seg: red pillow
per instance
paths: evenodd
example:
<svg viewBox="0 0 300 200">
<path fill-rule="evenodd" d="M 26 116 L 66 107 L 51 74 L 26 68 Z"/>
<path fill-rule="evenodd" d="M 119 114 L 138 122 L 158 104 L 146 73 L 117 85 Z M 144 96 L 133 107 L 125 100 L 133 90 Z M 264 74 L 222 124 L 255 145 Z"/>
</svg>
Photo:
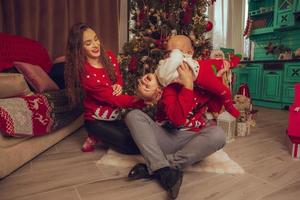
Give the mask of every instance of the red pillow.
<svg viewBox="0 0 300 200">
<path fill-rule="evenodd" d="M 22 73 L 25 78 L 28 82 L 35 90 L 37 92 L 43 92 L 48 91 L 59 90 L 59 88 L 57 85 L 48 75 L 40 66 L 21 62 L 14 62 L 14 65 L 20 73 Z"/>
<path fill-rule="evenodd" d="M 39 65 L 42 69 L 48 73 L 51 71 L 52 63 L 48 53 L 47 49 L 43 47 L 43 45 L 37 41 L 24 37 L 15 35 L 11 35 L 6 33 L 0 33 L 0 71 L 11 68 L 13 66 L 13 62 L 17 61 L 20 62 L 31 63 L 29 64 Z"/>
</svg>

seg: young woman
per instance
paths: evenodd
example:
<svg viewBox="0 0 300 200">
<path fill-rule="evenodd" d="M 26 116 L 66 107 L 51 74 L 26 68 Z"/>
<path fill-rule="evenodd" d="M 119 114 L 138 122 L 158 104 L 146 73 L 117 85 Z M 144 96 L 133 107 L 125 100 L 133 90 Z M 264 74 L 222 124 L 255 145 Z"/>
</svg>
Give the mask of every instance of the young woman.
<svg viewBox="0 0 300 200">
<path fill-rule="evenodd" d="M 72 26 L 69 33 L 66 53 L 65 76 L 66 87 L 70 101 L 73 106 L 77 104 L 82 99 L 81 95 L 83 90 L 84 97 L 83 102 L 84 109 L 85 127 L 88 133 L 88 137 L 85 142 L 82 148 L 83 152 L 93 151 L 96 143 L 103 143 L 113 148 L 122 153 L 131 154 L 140 153 L 131 136 L 125 124 L 119 117 L 120 108 L 126 108 L 133 107 L 138 108 L 144 106 L 144 101 L 135 96 L 122 95 L 122 86 L 123 82 L 117 60 L 113 53 L 109 51 L 105 51 L 103 45 L 94 30 L 86 24 L 79 23 Z"/>
</svg>

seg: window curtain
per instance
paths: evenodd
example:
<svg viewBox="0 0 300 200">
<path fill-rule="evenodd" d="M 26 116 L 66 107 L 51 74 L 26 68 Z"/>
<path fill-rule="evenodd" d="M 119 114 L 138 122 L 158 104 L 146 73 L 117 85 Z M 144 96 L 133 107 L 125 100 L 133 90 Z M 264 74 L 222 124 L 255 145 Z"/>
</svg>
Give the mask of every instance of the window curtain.
<svg viewBox="0 0 300 200">
<path fill-rule="evenodd" d="M 36 40 L 42 43 L 45 48 L 48 49 L 50 55 L 53 59 L 64 54 L 69 28 L 75 23 L 82 22 L 89 23 L 99 35 L 106 49 L 109 49 L 118 54 L 119 45 L 118 32 L 119 8 L 120 0 L 0 0 L 0 32 L 4 32 L 16 35 L 19 35 Z"/>
<path fill-rule="evenodd" d="M 244 39 L 243 33 L 245 25 L 246 17 L 246 8 L 247 0 L 217 0 L 214 5 L 209 8 L 208 12 L 209 18 L 213 23 L 214 27 L 210 34 L 213 42 L 213 47 L 218 50 L 220 47 L 231 48 L 235 49 L 235 52 L 238 53 L 245 54 L 244 47 L 244 43 L 245 37 Z"/>
</svg>

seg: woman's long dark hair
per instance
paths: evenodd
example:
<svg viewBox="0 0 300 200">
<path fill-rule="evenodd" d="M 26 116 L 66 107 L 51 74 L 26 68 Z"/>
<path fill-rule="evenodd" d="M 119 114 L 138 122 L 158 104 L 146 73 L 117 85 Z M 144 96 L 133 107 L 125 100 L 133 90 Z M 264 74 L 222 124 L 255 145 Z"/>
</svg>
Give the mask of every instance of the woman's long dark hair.
<svg viewBox="0 0 300 200">
<path fill-rule="evenodd" d="M 69 32 L 67 43 L 66 52 L 66 59 L 64 73 L 65 80 L 65 84 L 70 103 L 73 106 L 80 102 L 82 98 L 81 95 L 81 84 L 80 82 L 81 76 L 84 72 L 84 64 L 86 60 L 85 53 L 83 47 L 83 33 L 88 29 L 92 29 L 90 26 L 84 23 L 77 23 L 72 26 Z M 99 59 L 103 66 L 106 70 L 112 83 L 116 83 L 116 77 L 115 73 L 114 68 L 110 60 L 107 56 L 102 43 L 100 43 L 100 55 Z"/>
</svg>

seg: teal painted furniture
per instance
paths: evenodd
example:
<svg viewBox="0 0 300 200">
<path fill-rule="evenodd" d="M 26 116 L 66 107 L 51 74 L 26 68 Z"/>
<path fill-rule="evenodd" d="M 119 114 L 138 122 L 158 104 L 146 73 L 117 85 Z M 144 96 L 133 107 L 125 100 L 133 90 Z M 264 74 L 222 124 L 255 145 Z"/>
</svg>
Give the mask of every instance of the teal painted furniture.
<svg viewBox="0 0 300 200">
<path fill-rule="evenodd" d="M 278 52 L 272 53 L 266 53 L 266 47 L 271 43 L 275 46 L 279 46 L 283 45 L 293 51 L 300 47 L 300 0 L 249 0 L 249 16 L 252 21 L 252 28 L 250 36 L 250 40 L 254 42 L 254 60 L 278 60 Z"/>
<path fill-rule="evenodd" d="M 293 103 L 294 95 L 294 84 L 300 82 L 300 60 L 291 60 L 287 61 L 243 61 L 238 67 L 233 70 L 235 81 L 233 87 L 233 93 L 236 93 L 238 88 L 242 83 L 246 83 L 249 87 L 250 93 L 252 100 L 253 104 L 255 105 L 273 108 L 282 109 L 289 105 Z"/>
<path fill-rule="evenodd" d="M 289 48 L 292 52 L 299 48 L 300 48 L 300 0 L 249 0 L 249 16 L 252 21 L 252 28 L 250 36 L 250 40 L 254 42 L 254 50 L 253 61 L 247 61 L 241 62 L 240 66 L 233 70 L 235 79 L 233 86 L 233 93 L 235 93 L 240 84 L 244 83 L 248 84 L 253 104 L 256 105 L 281 109 L 291 104 L 292 104 L 294 96 L 294 84 L 300 81 L 300 60 L 278 60 L 278 52 L 267 52 L 268 45 L 276 47 L 283 46 Z"/>
</svg>

